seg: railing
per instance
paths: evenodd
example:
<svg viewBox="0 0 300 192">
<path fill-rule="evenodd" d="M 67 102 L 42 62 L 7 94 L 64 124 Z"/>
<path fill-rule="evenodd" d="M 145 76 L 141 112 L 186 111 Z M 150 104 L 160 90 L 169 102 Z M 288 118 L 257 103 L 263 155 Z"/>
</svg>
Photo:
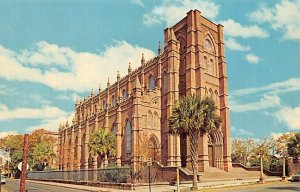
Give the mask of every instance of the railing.
<svg viewBox="0 0 300 192">
<path fill-rule="evenodd" d="M 28 172 L 27 174 L 27 178 L 29 179 L 36 180 L 67 181 L 76 181 L 97 182 L 104 182 L 123 183 L 127 183 L 132 181 L 132 169 L 130 168 L 106 168 L 108 169 L 84 170 L 78 170 L 70 171 L 66 170 L 44 171 L 40 171 Z"/>
</svg>

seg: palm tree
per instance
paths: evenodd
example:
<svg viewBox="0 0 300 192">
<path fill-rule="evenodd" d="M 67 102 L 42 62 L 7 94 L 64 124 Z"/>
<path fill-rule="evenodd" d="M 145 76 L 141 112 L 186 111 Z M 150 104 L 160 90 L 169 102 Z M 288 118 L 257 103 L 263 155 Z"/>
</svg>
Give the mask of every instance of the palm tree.
<svg viewBox="0 0 300 192">
<path fill-rule="evenodd" d="M 220 117 L 215 113 L 217 109 L 216 105 L 212 99 L 207 97 L 201 98 L 195 95 L 189 95 L 181 98 L 177 104 L 173 109 L 172 115 L 169 121 L 170 131 L 172 133 L 180 135 L 183 134 L 187 135 L 190 141 L 190 148 L 191 160 L 193 175 L 193 185 L 191 189 L 197 189 L 198 157 L 198 142 L 199 136 L 206 133 L 210 133 L 214 131 L 220 127 L 221 121 Z"/>
<path fill-rule="evenodd" d="M 94 154 L 92 155 L 99 155 L 105 158 L 105 162 L 107 160 L 107 156 L 114 156 L 115 154 L 115 137 L 112 132 L 107 131 L 104 129 L 96 129 L 92 134 L 89 140 L 88 146 L 90 151 Z M 102 162 L 101 166 L 101 168 L 103 164 Z M 105 163 L 106 165 L 108 164 L 106 163 Z"/>
</svg>

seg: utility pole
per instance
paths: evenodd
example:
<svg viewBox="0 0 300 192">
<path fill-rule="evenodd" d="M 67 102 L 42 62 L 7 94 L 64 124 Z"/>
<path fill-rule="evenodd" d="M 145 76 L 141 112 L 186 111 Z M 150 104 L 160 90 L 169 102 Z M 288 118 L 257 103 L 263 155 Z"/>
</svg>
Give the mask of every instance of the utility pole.
<svg viewBox="0 0 300 192">
<path fill-rule="evenodd" d="M 177 188 L 177 192 L 180 192 L 179 181 L 179 168 L 177 164 L 176 171 L 176 178 Z"/>
<path fill-rule="evenodd" d="M 149 176 L 149 181 L 148 179 L 149 183 L 149 192 L 151 192 L 151 173 L 152 159 L 150 158 L 147 159 L 148 172 Z"/>
<path fill-rule="evenodd" d="M 20 192 L 25 192 L 25 182 L 27 166 L 27 160 L 29 144 L 28 141 L 28 134 L 25 134 L 24 137 L 23 155 L 22 166 L 22 170 L 20 182 Z"/>
<path fill-rule="evenodd" d="M 2 191 L 1 187 L 2 189 L 2 183 L 1 179 L 2 175 L 2 168 L 0 164 L 0 192 Z"/>
</svg>

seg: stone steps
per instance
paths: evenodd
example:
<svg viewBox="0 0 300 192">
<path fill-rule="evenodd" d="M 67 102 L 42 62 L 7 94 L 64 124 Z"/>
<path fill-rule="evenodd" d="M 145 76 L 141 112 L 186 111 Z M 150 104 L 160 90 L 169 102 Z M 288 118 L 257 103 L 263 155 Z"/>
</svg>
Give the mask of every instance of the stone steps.
<svg viewBox="0 0 300 192">
<path fill-rule="evenodd" d="M 258 177 L 260 173 L 259 171 L 248 171 L 244 169 L 239 167 L 237 168 L 233 168 L 232 171 L 228 172 L 212 167 L 210 167 L 203 173 L 203 177 L 206 179 L 215 179 L 232 178 L 240 179 L 245 178 L 249 178 Z"/>
</svg>

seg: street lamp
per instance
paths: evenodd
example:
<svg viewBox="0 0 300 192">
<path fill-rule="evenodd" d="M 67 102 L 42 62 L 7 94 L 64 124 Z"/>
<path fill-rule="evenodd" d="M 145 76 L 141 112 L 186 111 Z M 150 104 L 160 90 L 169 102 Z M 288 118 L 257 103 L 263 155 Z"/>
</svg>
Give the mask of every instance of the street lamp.
<svg viewBox="0 0 300 192">
<path fill-rule="evenodd" d="M 286 176 L 285 163 L 286 165 L 285 161 L 287 156 L 287 151 L 283 151 L 282 155 L 275 155 L 275 157 L 280 158 L 282 158 L 282 162 L 283 170 L 282 169 L 283 173 L 282 171 L 282 177 L 281 181 L 286 182 L 287 181 L 286 178 Z"/>
<path fill-rule="evenodd" d="M 259 154 L 260 162 L 260 174 L 259 183 L 263 184 L 264 183 L 265 183 L 263 176 L 263 154 L 261 150 Z"/>
</svg>

